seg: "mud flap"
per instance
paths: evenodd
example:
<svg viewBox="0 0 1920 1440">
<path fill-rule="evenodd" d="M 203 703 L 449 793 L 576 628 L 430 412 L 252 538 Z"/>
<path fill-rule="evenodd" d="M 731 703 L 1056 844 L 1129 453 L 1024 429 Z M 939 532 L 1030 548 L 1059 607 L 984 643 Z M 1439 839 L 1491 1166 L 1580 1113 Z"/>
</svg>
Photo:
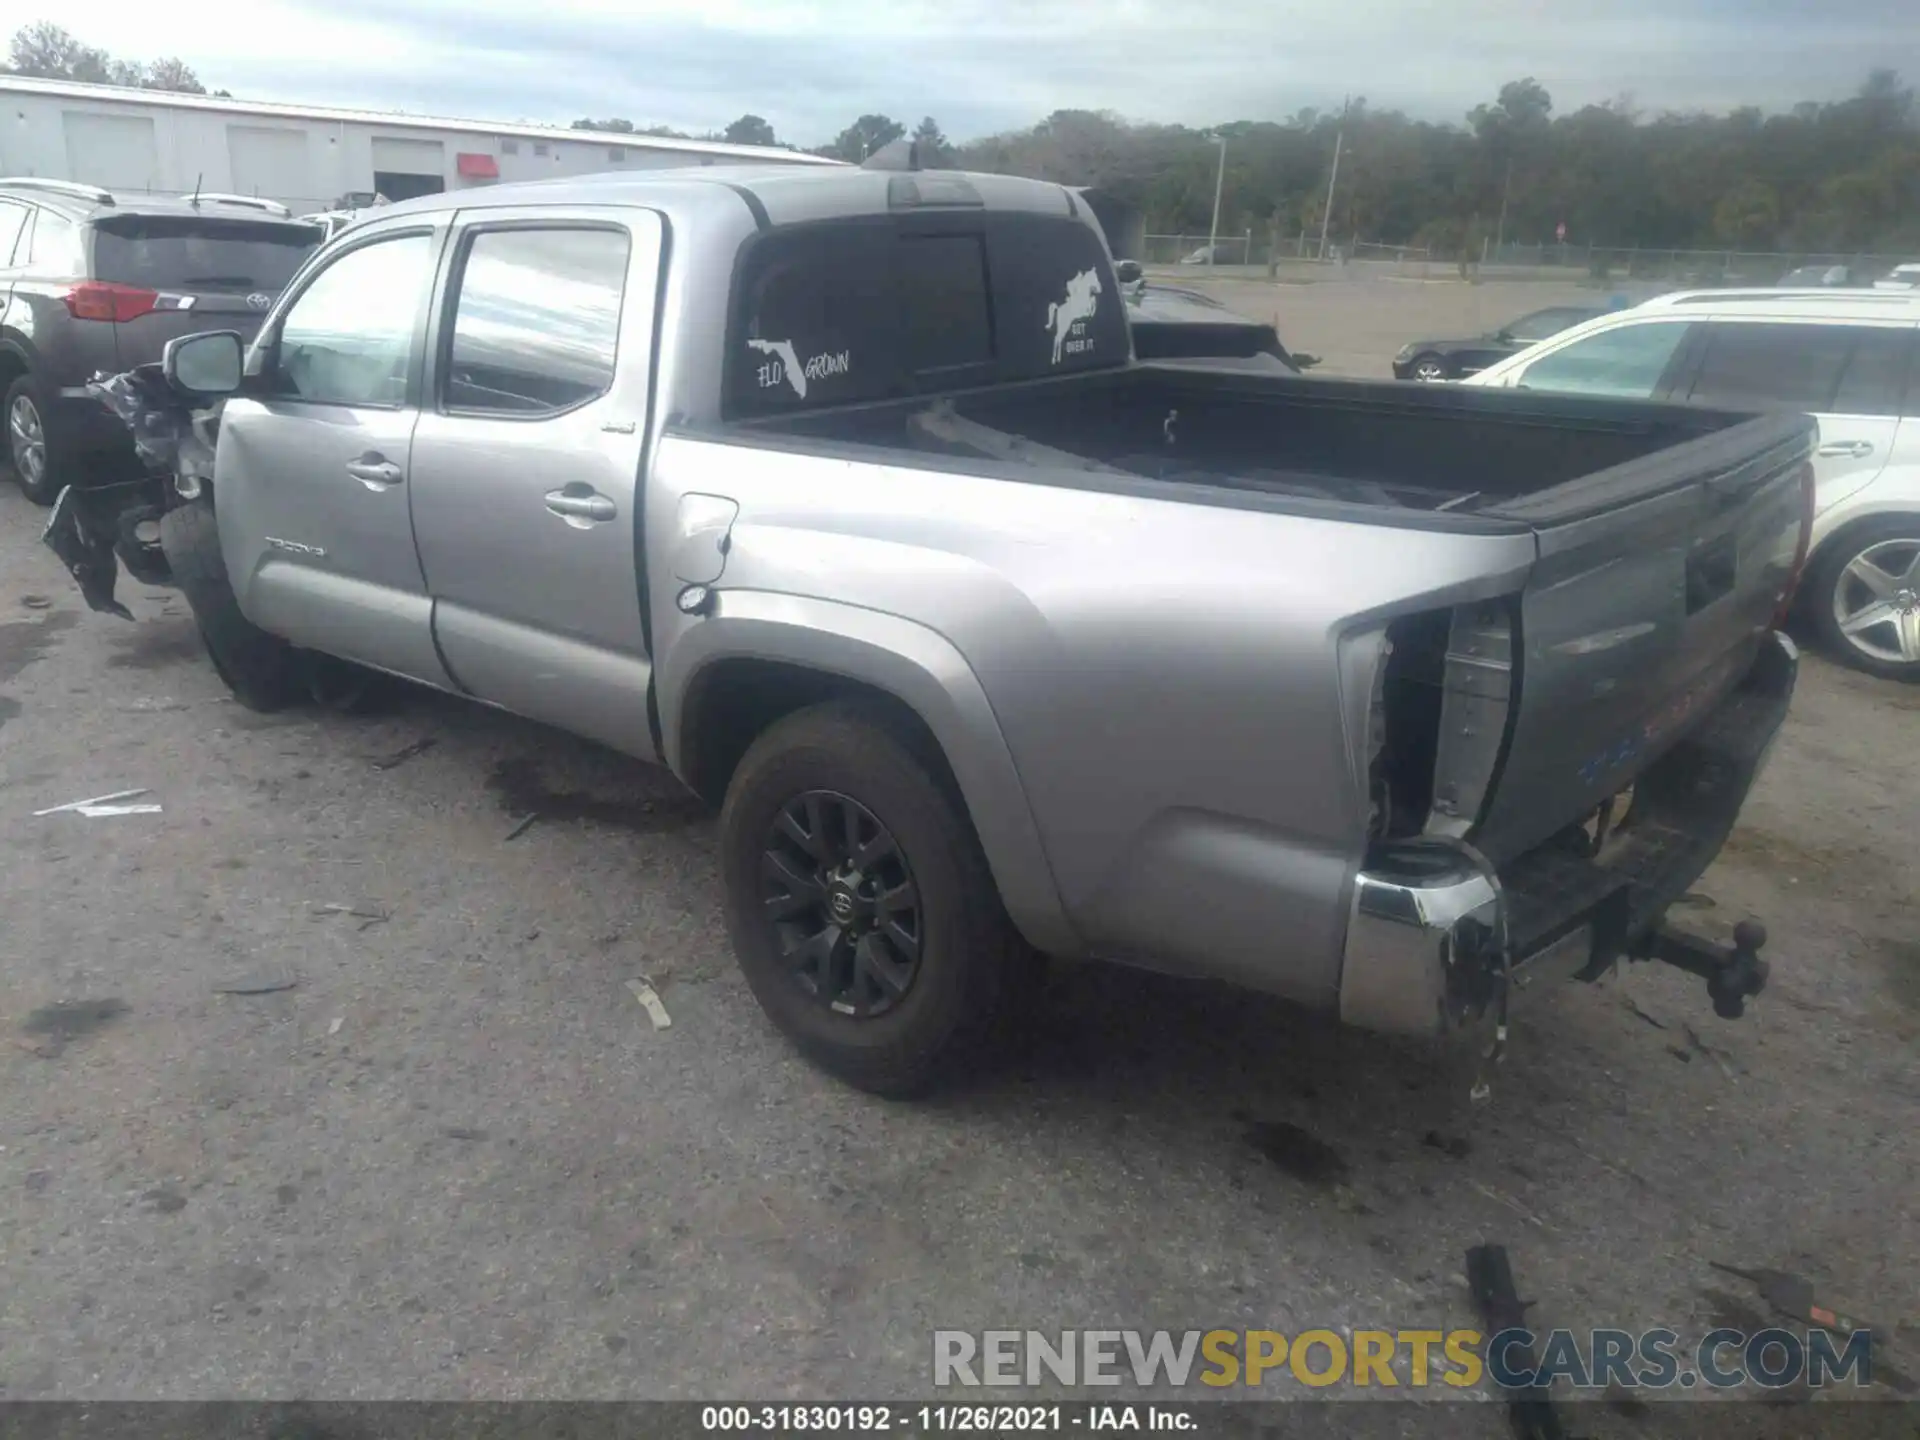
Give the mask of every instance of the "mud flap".
<svg viewBox="0 0 1920 1440">
<path fill-rule="evenodd" d="M 131 622 L 133 614 L 114 597 L 119 565 L 115 555 L 115 534 L 91 522 L 90 507 L 80 488 L 70 485 L 62 489 L 40 538 L 58 557 L 79 586 L 88 606 L 96 612 L 111 613 Z"/>
</svg>

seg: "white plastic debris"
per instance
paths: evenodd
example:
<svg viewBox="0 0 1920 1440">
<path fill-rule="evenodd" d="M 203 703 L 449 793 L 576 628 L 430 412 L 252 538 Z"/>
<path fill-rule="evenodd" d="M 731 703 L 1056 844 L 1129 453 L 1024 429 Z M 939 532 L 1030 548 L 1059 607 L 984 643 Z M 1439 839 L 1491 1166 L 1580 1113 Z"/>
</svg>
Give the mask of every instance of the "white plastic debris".
<svg viewBox="0 0 1920 1440">
<path fill-rule="evenodd" d="M 627 987 L 646 1011 L 655 1029 L 663 1030 L 671 1026 L 671 1019 L 658 994 L 650 982 L 644 977 L 627 980 Z"/>
<path fill-rule="evenodd" d="M 344 1017 L 334 1017 L 329 1023 L 326 1034 L 331 1036 L 338 1035 L 344 1024 Z"/>
<path fill-rule="evenodd" d="M 150 802 L 135 804 L 115 803 L 128 801 L 151 792 L 146 788 L 136 788 L 67 803 L 34 812 L 35 818 L 62 813 L 74 813 L 89 818 L 97 818 L 139 814 L 162 813 L 162 805 Z"/>
</svg>

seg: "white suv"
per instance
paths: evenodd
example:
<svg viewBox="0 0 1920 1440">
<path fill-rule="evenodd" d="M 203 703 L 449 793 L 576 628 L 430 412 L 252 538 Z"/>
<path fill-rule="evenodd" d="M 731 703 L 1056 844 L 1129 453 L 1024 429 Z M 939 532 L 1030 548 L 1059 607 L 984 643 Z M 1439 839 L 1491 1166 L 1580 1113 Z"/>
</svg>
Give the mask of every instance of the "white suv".
<svg viewBox="0 0 1920 1440">
<path fill-rule="evenodd" d="M 1463 384 L 1669 400 L 1732 410 L 1790 409 L 1810 413 L 1819 421 L 1813 549 L 1801 595 L 1806 616 L 1835 654 L 1858 668 L 1890 678 L 1920 682 L 1920 291 L 1771 290 L 1673 293 L 1581 324 L 1481 371 Z"/>
</svg>

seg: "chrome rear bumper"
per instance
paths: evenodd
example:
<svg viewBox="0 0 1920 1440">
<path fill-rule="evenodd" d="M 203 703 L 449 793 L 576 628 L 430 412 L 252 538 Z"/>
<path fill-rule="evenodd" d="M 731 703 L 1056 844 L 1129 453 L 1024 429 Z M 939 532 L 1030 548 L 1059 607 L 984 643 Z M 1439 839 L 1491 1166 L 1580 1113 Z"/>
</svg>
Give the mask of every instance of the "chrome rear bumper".
<svg viewBox="0 0 1920 1440">
<path fill-rule="evenodd" d="M 1627 818 L 1597 856 L 1551 842 L 1493 871 L 1468 850 L 1433 840 L 1413 839 L 1355 876 L 1339 993 L 1341 1021 L 1364 1029 L 1431 1037 L 1480 1027 L 1498 990 L 1503 943 L 1511 959 L 1509 1009 L 1552 987 L 1548 981 L 1598 972 L 1619 957 L 1640 955 L 1669 905 L 1698 880 L 1724 844 L 1785 720 L 1797 672 L 1797 652 L 1785 636 L 1768 635 L 1743 682 L 1637 781 Z"/>
</svg>

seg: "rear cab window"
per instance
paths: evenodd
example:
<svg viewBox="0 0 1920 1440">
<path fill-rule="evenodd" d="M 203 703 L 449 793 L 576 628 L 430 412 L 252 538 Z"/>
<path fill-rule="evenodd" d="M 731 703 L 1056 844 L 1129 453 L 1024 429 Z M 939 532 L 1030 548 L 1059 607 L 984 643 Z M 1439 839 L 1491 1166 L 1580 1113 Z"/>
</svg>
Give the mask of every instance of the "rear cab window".
<svg viewBox="0 0 1920 1440">
<path fill-rule="evenodd" d="M 270 223 L 213 216 L 130 214 L 97 218 L 93 227 L 93 277 L 99 280 L 162 291 L 217 291 L 278 294 L 323 238 L 321 228 L 310 224 Z"/>
<path fill-rule="evenodd" d="M 727 417 L 744 418 L 1122 365 L 1131 357 L 1124 306 L 1098 231 L 1069 216 L 957 209 L 872 216 L 782 227 L 748 242 L 736 267 L 725 383 Z"/>
</svg>

